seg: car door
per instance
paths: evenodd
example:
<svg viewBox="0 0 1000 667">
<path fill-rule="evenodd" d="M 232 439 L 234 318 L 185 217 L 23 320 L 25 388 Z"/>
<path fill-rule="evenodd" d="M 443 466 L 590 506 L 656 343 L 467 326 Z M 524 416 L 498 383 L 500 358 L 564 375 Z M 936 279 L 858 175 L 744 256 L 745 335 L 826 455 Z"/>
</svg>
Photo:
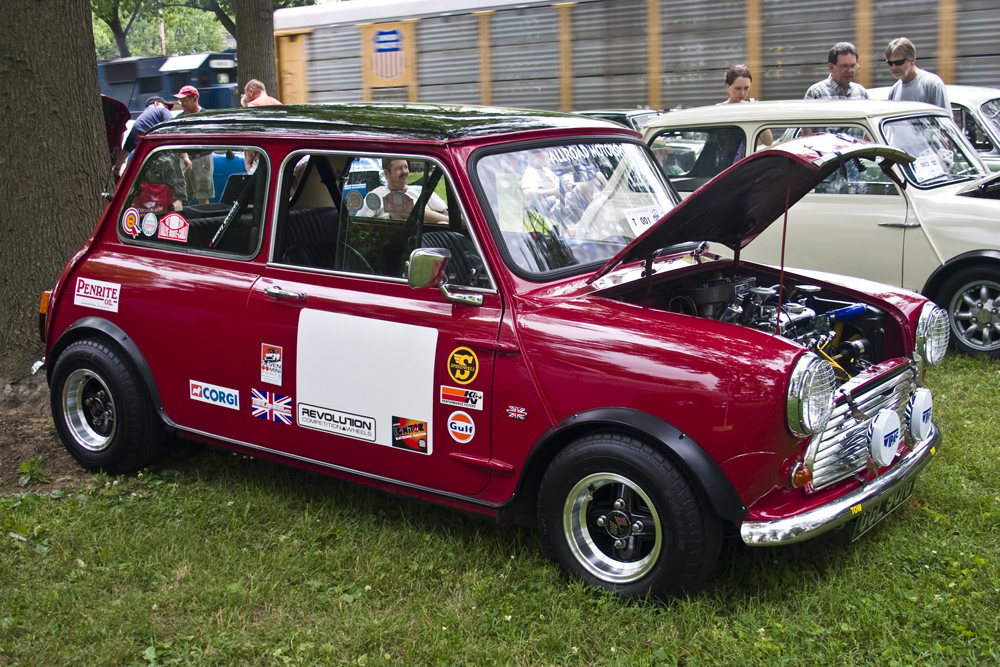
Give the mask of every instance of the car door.
<svg viewBox="0 0 1000 667">
<path fill-rule="evenodd" d="M 478 493 L 488 482 L 490 400 L 496 342 L 502 311 L 501 300 L 479 260 L 480 254 L 446 176 L 437 181 L 438 201 L 428 200 L 428 210 L 445 202 L 446 223 L 420 225 L 418 216 L 390 214 L 406 205 L 405 194 L 389 195 L 366 164 L 387 156 L 315 152 L 289 157 L 279 192 L 287 201 L 277 215 L 270 263 L 249 293 L 246 379 L 251 389 L 257 446 L 318 464 L 381 479 L 464 495 Z M 452 304 L 436 289 L 412 290 L 405 278 L 411 246 L 447 247 L 452 254 L 451 289 L 481 299 L 481 305 Z M 443 166 L 434 160 L 409 156 L 410 184 L 421 171 L 425 184 L 410 186 L 420 192 Z"/>
</svg>

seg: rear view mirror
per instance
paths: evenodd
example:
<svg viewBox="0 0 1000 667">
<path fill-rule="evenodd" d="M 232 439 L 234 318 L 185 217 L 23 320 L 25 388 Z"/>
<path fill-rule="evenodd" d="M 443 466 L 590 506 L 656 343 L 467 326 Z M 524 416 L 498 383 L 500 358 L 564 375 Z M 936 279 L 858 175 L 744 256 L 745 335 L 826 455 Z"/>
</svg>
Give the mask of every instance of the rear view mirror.
<svg viewBox="0 0 1000 667">
<path fill-rule="evenodd" d="M 442 248 L 417 248 L 411 254 L 407 273 L 408 283 L 411 288 L 418 289 L 430 287 L 438 287 L 445 282 L 445 271 L 452 255 L 449 250 Z"/>
</svg>

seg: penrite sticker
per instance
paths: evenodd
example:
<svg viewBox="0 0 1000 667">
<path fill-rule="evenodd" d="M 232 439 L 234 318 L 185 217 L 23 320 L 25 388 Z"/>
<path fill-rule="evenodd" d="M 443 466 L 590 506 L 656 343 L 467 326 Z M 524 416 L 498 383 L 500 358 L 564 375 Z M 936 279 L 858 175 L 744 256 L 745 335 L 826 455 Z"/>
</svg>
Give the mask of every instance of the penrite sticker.
<svg viewBox="0 0 1000 667">
<path fill-rule="evenodd" d="M 196 381 L 190 379 L 189 384 L 190 399 L 232 409 L 239 410 L 239 395 L 238 391 L 232 389 Z"/>
<path fill-rule="evenodd" d="M 462 411 L 455 411 L 449 416 L 447 424 L 449 433 L 454 440 L 460 443 L 467 443 L 474 437 L 475 429 L 475 424 L 471 416 Z"/>
<path fill-rule="evenodd" d="M 169 213 L 162 218 L 159 222 L 158 238 L 186 243 L 188 239 L 189 225 L 188 221 L 181 215 L 177 213 Z"/>
<path fill-rule="evenodd" d="M 424 421 L 401 418 L 392 416 L 392 447 L 423 453 L 428 453 L 428 434 L 427 423 Z"/>
<path fill-rule="evenodd" d="M 264 343 L 263 342 L 261 352 L 261 382 L 278 385 L 282 385 L 282 365 L 283 347 Z"/>
<path fill-rule="evenodd" d="M 449 374 L 453 381 L 459 384 L 464 385 L 471 383 L 476 378 L 478 371 L 478 359 L 474 351 L 467 347 L 459 347 L 452 351 L 448 358 L 447 364 Z"/>
<path fill-rule="evenodd" d="M 452 387 L 440 385 L 440 403 L 454 406 L 467 408 L 479 411 L 483 409 L 484 392 L 461 388 Z"/>
<path fill-rule="evenodd" d="M 376 420 L 372 417 L 362 416 L 322 407 L 299 403 L 297 416 L 298 424 L 304 427 L 371 442 L 376 441 Z"/>
<path fill-rule="evenodd" d="M 252 416 L 263 419 L 282 423 L 288 425 L 292 425 L 292 397 L 252 388 L 251 392 L 252 406 Z"/>
<path fill-rule="evenodd" d="M 135 208 L 129 208 L 123 213 L 122 224 L 122 228 L 125 233 L 134 239 L 139 235 L 140 229 L 140 224 L 139 211 Z"/>
<path fill-rule="evenodd" d="M 118 313 L 121 284 L 88 279 L 80 277 L 77 280 L 73 304 Z"/>
</svg>

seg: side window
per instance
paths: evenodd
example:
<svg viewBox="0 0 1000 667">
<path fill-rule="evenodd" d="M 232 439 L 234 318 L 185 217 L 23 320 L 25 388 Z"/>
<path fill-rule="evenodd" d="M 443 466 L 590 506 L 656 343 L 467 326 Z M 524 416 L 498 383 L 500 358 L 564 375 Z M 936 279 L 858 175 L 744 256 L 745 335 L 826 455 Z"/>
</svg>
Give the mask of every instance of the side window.
<svg viewBox="0 0 1000 667">
<path fill-rule="evenodd" d="M 149 156 L 129 190 L 126 207 L 119 220 L 118 235 L 124 242 L 158 247 L 185 252 L 206 252 L 248 257 L 256 254 L 260 243 L 262 225 L 261 220 L 266 201 L 267 167 L 264 159 L 252 173 L 247 174 L 243 152 L 229 148 L 199 147 L 158 150 Z"/>
<path fill-rule="evenodd" d="M 985 130 L 979 123 L 973 114 L 968 109 L 953 104 L 952 109 L 955 123 L 963 132 L 975 149 L 980 152 L 991 152 L 994 148 L 993 144 Z"/>
<path fill-rule="evenodd" d="M 745 157 L 747 153 L 745 133 L 740 127 L 725 126 L 704 129 L 668 130 L 655 135 L 650 147 L 659 164 L 678 190 L 682 192 L 692 192 L 715 176 Z"/>
<path fill-rule="evenodd" d="M 300 153 L 289 157 L 282 175 L 282 207 L 279 217 L 273 261 L 288 265 L 405 280 L 411 251 L 420 247 L 446 248 L 451 254 L 446 280 L 453 285 L 488 288 L 490 284 L 481 256 L 450 183 L 441 166 L 430 159 L 382 155 L 368 156 L 320 153 Z"/>
<path fill-rule="evenodd" d="M 899 195 L 896 187 L 875 161 L 863 158 L 846 161 L 844 165 L 815 187 L 816 193 L 833 194 Z M 771 131 L 776 141 L 784 141 L 821 132 L 844 135 L 872 142 L 872 137 L 863 127 L 857 126 L 815 127 L 791 126 L 789 127 L 772 127 Z"/>
</svg>

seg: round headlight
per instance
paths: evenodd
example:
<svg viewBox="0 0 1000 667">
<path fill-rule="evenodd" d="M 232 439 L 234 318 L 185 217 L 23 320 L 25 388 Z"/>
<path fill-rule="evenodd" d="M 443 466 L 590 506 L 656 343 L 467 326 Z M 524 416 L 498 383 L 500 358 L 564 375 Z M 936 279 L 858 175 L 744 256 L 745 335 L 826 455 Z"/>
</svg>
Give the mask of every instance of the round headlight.
<svg viewBox="0 0 1000 667">
<path fill-rule="evenodd" d="M 943 361 L 948 345 L 950 334 L 950 325 L 947 311 L 928 301 L 924 306 L 918 320 L 916 335 L 916 353 L 926 365 L 937 365 Z"/>
<path fill-rule="evenodd" d="M 834 371 L 831 364 L 810 352 L 800 358 L 793 369 L 789 383 L 786 407 L 787 423 L 792 432 L 799 436 L 806 436 L 822 431 L 832 414 L 834 393 L 836 388 Z"/>
</svg>

